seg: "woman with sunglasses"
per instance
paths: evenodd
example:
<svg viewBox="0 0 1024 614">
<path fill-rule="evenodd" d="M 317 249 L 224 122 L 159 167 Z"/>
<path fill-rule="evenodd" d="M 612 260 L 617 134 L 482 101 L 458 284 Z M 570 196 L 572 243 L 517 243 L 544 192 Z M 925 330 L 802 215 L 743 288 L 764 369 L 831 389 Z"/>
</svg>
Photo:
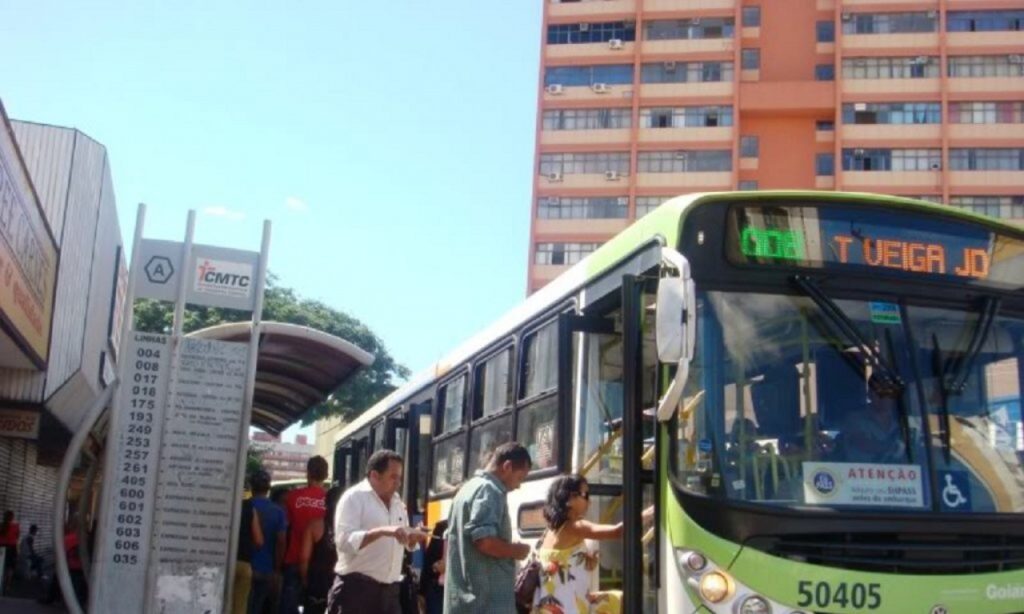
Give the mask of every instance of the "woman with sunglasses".
<svg viewBox="0 0 1024 614">
<path fill-rule="evenodd" d="M 592 575 L 597 567 L 597 554 L 589 551 L 585 540 L 621 540 L 624 524 L 599 524 L 585 520 L 589 507 L 589 484 L 585 478 L 576 473 L 556 478 L 550 487 L 543 512 L 548 527 L 535 555 L 540 563 L 540 583 L 534 598 L 533 614 L 583 614 L 587 613 L 614 614 L 620 611 L 621 594 L 617 591 L 593 592 Z M 651 506 L 643 514 L 644 523 L 649 523 L 653 518 L 654 510 Z"/>
</svg>

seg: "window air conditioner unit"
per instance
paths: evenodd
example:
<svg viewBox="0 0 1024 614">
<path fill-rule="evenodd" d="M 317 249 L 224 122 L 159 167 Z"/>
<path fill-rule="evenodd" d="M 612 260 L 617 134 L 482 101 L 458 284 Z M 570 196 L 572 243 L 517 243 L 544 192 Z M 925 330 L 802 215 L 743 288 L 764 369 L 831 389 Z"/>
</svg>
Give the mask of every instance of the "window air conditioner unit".
<svg viewBox="0 0 1024 614">
<path fill-rule="evenodd" d="M 852 20 L 852 16 L 853 17 L 851 13 L 842 13 L 841 17 L 842 21 L 848 21 Z"/>
<path fill-rule="evenodd" d="M 693 18 L 690 20 L 691 24 L 696 26 L 701 24 L 701 18 L 697 17 L 699 18 Z"/>
<path fill-rule="evenodd" d="M 564 93 L 564 89 L 563 85 L 559 84 L 551 84 L 546 86 L 545 90 L 547 94 L 554 95 L 560 95 Z"/>
<path fill-rule="evenodd" d="M 624 45 L 624 41 L 621 39 L 610 39 L 608 42 L 610 49 L 619 50 L 623 49 Z"/>
<path fill-rule="evenodd" d="M 854 103 L 853 107 L 855 111 L 866 111 L 867 109 L 867 104 L 865 103 Z"/>
<path fill-rule="evenodd" d="M 594 83 L 591 87 L 594 92 L 600 94 L 605 94 L 611 91 L 611 89 L 609 85 L 605 83 Z"/>
<path fill-rule="evenodd" d="M 562 182 L 562 172 L 551 172 L 553 173 L 548 173 L 546 177 L 549 182 Z"/>
<path fill-rule="evenodd" d="M 685 151 L 676 151 L 674 155 L 675 159 L 682 159 L 684 160 L 688 158 L 688 156 L 689 152 Z"/>
<path fill-rule="evenodd" d="M 1024 56 L 1017 54 L 1012 54 L 1008 56 L 1008 62 L 1016 64 L 1024 63 Z"/>
<path fill-rule="evenodd" d="M 941 168 L 941 164 L 939 163 L 932 163 L 930 166 L 931 170 L 940 170 Z"/>
<path fill-rule="evenodd" d="M 560 205 L 560 198 L 558 197 L 548 197 L 546 200 L 545 204 L 549 206 L 556 206 Z"/>
<path fill-rule="evenodd" d="M 590 24 L 588 23 L 580 23 L 579 26 L 579 30 L 580 32 L 584 32 L 589 31 L 589 28 Z"/>
<path fill-rule="evenodd" d="M 931 10 L 927 12 L 927 17 L 930 18 L 935 18 L 937 15 L 937 11 L 933 10 Z"/>
<path fill-rule="evenodd" d="M 608 181 L 618 181 L 620 177 L 618 171 L 610 170 L 605 172 L 605 179 Z"/>
<path fill-rule="evenodd" d="M 914 59 L 914 63 L 915 63 L 919 65 L 924 65 L 928 63 L 929 61 L 929 57 L 927 56 L 918 56 Z"/>
<path fill-rule="evenodd" d="M 670 72 L 675 70 L 677 66 L 677 62 L 675 61 L 668 61 L 664 62 L 664 70 Z"/>
<path fill-rule="evenodd" d="M 853 150 L 854 155 L 860 156 L 864 155 L 865 151 L 865 150 L 861 148 L 857 148 Z"/>
</svg>

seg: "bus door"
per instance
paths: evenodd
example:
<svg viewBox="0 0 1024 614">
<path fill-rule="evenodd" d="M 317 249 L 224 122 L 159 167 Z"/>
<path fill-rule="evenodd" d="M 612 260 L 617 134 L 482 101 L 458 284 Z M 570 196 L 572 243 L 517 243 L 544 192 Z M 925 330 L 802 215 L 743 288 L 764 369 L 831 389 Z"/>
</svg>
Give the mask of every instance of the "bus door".
<svg viewBox="0 0 1024 614">
<path fill-rule="evenodd" d="M 653 294 L 645 291 L 646 283 L 632 276 L 625 276 L 621 294 L 609 297 L 585 310 L 584 316 L 564 315 L 560 318 L 559 368 L 561 381 L 576 384 L 560 386 L 560 414 L 573 421 L 570 432 L 576 434 L 571 466 L 590 483 L 591 500 L 588 520 L 601 523 L 625 522 L 624 540 L 600 542 L 598 589 L 623 591 L 623 611 L 642 611 L 656 606 L 657 543 L 652 532 L 645 530 L 641 523 L 642 510 L 655 501 L 653 468 L 655 459 L 654 414 L 657 366 L 652 324 L 645 321 L 644 305 L 653 304 Z M 572 352 L 578 352 L 578 360 L 573 360 Z"/>
<path fill-rule="evenodd" d="M 343 491 L 348 487 L 349 481 L 349 465 L 353 449 L 349 446 L 337 447 L 334 454 L 333 481 Z"/>
</svg>

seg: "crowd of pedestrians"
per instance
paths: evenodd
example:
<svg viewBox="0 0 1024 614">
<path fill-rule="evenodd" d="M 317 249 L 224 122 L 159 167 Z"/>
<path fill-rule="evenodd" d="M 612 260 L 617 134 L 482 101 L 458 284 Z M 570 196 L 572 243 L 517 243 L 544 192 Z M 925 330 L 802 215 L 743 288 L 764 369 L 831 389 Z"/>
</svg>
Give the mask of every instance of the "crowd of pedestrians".
<svg viewBox="0 0 1024 614">
<path fill-rule="evenodd" d="M 535 577 L 524 602 L 522 593 L 524 569 L 516 563 L 531 557 L 531 545 L 514 541 L 507 497 L 524 482 L 533 465 L 528 450 L 514 441 L 495 448 L 486 467 L 463 484 L 453 499 L 448 517 L 436 524 L 432 533 L 411 525 L 400 493 L 405 465 L 403 457 L 392 450 L 378 450 L 368 459 L 366 477 L 343 492 L 337 487 L 324 490 L 328 464 L 321 456 L 311 458 L 307 464 L 307 485 L 287 493 L 280 506 L 268 498 L 271 477 L 262 471 L 250 477 L 253 496 L 243 513 L 238 564 L 246 569 L 236 575 L 235 598 L 245 604 L 234 611 L 252 614 L 298 614 L 300 603 L 304 614 L 378 613 L 383 614 L 516 614 L 520 612 L 576 614 L 620 612 L 621 595 L 613 591 L 594 591 L 598 555 L 587 547 L 593 541 L 622 539 L 623 524 L 598 524 L 586 520 L 590 499 L 589 483 L 580 475 L 559 476 L 550 487 L 543 512 L 547 528 L 530 559 Z M 424 549 L 417 592 L 410 573 L 411 553 Z M 653 509 L 644 511 L 644 522 L 651 522 Z"/>
</svg>

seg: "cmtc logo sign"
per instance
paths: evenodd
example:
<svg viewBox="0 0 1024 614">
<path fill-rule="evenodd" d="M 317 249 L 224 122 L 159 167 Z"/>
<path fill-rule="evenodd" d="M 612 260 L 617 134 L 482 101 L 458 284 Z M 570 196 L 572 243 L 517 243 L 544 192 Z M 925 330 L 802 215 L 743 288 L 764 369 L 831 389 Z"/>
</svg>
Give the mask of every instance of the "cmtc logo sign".
<svg viewBox="0 0 1024 614">
<path fill-rule="evenodd" d="M 251 289 L 254 271 L 251 264 L 201 258 L 197 260 L 194 291 L 198 293 L 242 299 L 248 299 L 251 294 Z"/>
</svg>

